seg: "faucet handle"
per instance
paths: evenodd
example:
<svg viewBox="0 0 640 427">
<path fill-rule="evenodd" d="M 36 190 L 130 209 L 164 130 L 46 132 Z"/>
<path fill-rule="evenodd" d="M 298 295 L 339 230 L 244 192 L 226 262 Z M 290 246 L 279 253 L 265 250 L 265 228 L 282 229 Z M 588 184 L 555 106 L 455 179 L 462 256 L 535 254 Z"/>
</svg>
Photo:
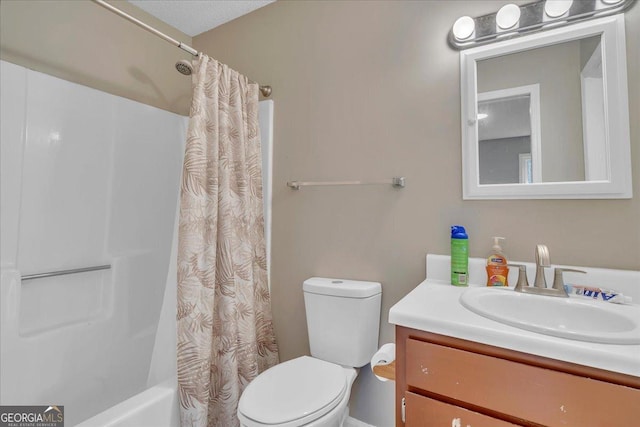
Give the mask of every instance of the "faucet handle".
<svg viewBox="0 0 640 427">
<path fill-rule="evenodd" d="M 567 296 L 568 296 L 564 286 L 563 272 L 573 272 L 586 274 L 586 271 L 576 269 L 564 268 L 558 268 L 560 267 L 554 269 L 554 280 L 552 288 L 562 292 Z"/>
<path fill-rule="evenodd" d="M 514 264 L 510 263 L 506 266 L 511 267 L 518 267 L 519 272 L 518 275 L 517 283 L 514 290 L 516 291 L 520 291 L 523 287 L 528 287 L 529 285 L 526 272 L 526 265 L 520 264 Z"/>
</svg>

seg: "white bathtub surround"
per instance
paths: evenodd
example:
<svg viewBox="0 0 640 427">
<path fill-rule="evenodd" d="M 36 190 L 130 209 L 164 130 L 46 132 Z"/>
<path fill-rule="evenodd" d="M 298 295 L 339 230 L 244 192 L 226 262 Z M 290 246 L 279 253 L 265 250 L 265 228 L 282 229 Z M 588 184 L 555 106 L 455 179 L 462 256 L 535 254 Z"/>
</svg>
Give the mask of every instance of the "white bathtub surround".
<svg viewBox="0 0 640 427">
<path fill-rule="evenodd" d="M 53 402 L 65 406 L 66 423 L 73 425 L 145 389 L 165 287 L 182 158 L 182 144 L 186 130 L 184 117 L 39 73 L 1 61 L 1 195 L 2 277 L 0 285 L 1 346 L 0 373 L 1 377 L 0 404 L 30 405 L 42 402 Z M 112 269 L 22 282 L 21 275 L 99 265 L 110 264 Z"/>
<path fill-rule="evenodd" d="M 179 427 L 177 381 L 175 377 L 142 392 L 77 425 L 76 427 Z"/>
<path fill-rule="evenodd" d="M 193 105 L 185 154 L 180 207 L 178 266 L 178 353 L 177 357 L 181 420 L 184 425 L 206 426 L 208 422 L 218 425 L 236 425 L 238 400 L 246 385 L 260 373 L 278 362 L 278 354 L 271 318 L 263 212 L 260 139 L 258 119 L 258 85 L 249 83 L 247 78 L 205 55 L 194 60 L 194 77 Z M 219 394 L 213 396 L 209 390 L 221 390 Z"/>
<path fill-rule="evenodd" d="M 272 204 L 273 192 L 273 180 L 272 176 L 273 164 L 273 134 L 274 104 L 274 100 L 264 100 L 259 102 L 259 119 L 260 137 L 262 157 L 262 180 L 265 236 L 267 267 L 267 274 L 270 288 L 271 243 Z"/>
<path fill-rule="evenodd" d="M 177 316 L 177 262 L 178 240 L 178 227 L 179 203 L 176 204 L 173 237 L 171 248 L 171 252 L 164 296 L 160 315 L 157 328 L 156 337 L 152 354 L 147 383 L 147 387 L 152 387 L 176 376 L 177 370 L 177 359 L 176 354 L 177 338 L 176 318 Z M 176 392 L 177 390 L 177 378 L 176 380 Z"/>
</svg>

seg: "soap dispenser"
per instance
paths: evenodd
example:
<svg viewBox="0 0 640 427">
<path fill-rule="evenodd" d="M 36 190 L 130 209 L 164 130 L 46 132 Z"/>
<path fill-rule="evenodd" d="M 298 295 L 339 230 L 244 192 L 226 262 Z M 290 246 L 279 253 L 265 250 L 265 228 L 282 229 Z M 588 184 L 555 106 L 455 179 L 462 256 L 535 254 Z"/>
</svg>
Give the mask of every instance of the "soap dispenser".
<svg viewBox="0 0 640 427">
<path fill-rule="evenodd" d="M 487 286 L 508 286 L 508 274 L 509 270 L 506 257 L 500 245 L 500 240 L 505 240 L 505 237 L 493 237 L 493 244 L 491 252 L 487 259 L 486 265 L 487 279 Z"/>
</svg>

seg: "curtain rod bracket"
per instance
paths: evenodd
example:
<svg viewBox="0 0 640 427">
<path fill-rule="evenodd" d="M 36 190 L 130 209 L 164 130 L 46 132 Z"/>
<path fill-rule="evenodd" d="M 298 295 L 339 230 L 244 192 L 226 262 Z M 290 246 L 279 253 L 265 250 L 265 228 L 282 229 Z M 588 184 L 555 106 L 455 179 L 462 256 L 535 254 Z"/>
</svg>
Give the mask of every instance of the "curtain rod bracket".
<svg viewBox="0 0 640 427">
<path fill-rule="evenodd" d="M 270 96 L 272 92 L 272 90 L 271 86 L 267 85 L 262 85 L 258 87 L 262 95 L 266 98 Z"/>
</svg>

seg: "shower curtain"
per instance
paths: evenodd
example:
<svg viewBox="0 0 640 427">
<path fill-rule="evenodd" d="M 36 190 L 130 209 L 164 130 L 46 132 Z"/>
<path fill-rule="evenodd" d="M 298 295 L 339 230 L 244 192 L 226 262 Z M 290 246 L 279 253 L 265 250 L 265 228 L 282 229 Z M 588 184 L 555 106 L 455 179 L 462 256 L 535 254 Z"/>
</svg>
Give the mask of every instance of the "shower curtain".
<svg viewBox="0 0 640 427">
<path fill-rule="evenodd" d="M 178 263 L 177 354 L 181 427 L 230 427 L 239 425 L 236 413 L 240 396 L 246 385 L 260 373 L 278 362 L 278 352 L 273 330 L 267 277 L 262 198 L 261 153 L 258 123 L 258 86 L 227 66 L 201 54 L 193 63 L 194 71 L 192 78 L 193 96 L 183 170 L 180 205 Z"/>
</svg>

